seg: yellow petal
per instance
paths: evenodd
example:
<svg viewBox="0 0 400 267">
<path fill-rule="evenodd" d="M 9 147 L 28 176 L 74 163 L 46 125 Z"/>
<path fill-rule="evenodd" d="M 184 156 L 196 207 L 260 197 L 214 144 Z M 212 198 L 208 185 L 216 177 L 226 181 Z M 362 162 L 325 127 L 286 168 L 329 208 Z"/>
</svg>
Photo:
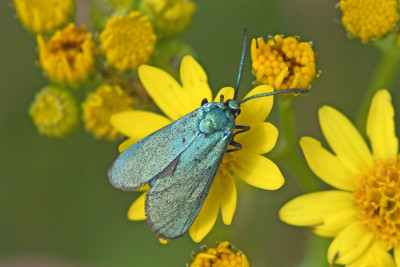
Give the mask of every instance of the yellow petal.
<svg viewBox="0 0 400 267">
<path fill-rule="evenodd" d="M 230 87 L 223 87 L 218 93 L 214 99 L 214 102 L 220 102 L 220 96 L 223 95 L 224 95 L 224 101 L 225 101 L 229 99 L 233 99 L 234 95 L 234 88 Z"/>
<path fill-rule="evenodd" d="M 171 120 L 175 120 L 185 115 L 193 110 L 193 105 L 186 100 L 191 98 L 184 89 L 180 86 L 178 82 L 173 79 L 169 74 L 162 70 L 151 66 L 145 65 L 141 65 L 138 70 L 138 73 L 141 81 L 147 92 L 151 97 L 156 104 Z M 200 106 L 201 103 L 197 104 Z"/>
<path fill-rule="evenodd" d="M 345 210 L 325 215 L 323 219 L 323 223 L 313 227 L 313 232 L 319 236 L 328 237 L 334 237 L 347 226 L 357 220 L 358 220 L 356 210 L 352 208 L 352 209 Z"/>
<path fill-rule="evenodd" d="M 118 149 L 120 153 L 121 153 L 133 144 L 141 139 L 137 138 L 129 138 L 119 145 Z"/>
<path fill-rule="evenodd" d="M 248 153 L 242 150 L 242 151 L 237 152 L 237 163 L 232 167 L 232 171 L 240 178 L 247 183 L 251 185 L 262 189 L 271 190 L 275 190 L 281 187 L 284 182 L 284 178 L 281 173 L 278 167 L 270 160 L 260 155 L 252 153 Z"/>
<path fill-rule="evenodd" d="M 328 250 L 328 260 L 331 264 L 333 261 L 338 264 L 343 264 L 345 265 L 351 263 L 360 257 L 368 248 L 373 240 L 372 234 L 368 232 L 367 228 L 358 220 L 348 226 L 342 231 L 338 234 L 332 242 Z"/>
<path fill-rule="evenodd" d="M 237 193 L 236 186 L 230 174 L 222 175 L 218 172 L 215 178 L 215 182 L 218 187 L 219 196 L 221 204 L 221 212 L 223 221 L 225 225 L 230 225 L 236 209 L 237 199 Z"/>
<path fill-rule="evenodd" d="M 200 211 L 192 225 L 189 230 L 189 233 L 194 242 L 199 242 L 210 232 L 216 221 L 220 205 L 220 202 L 218 198 L 218 188 L 213 184 L 210 190 L 208 195 Z"/>
<path fill-rule="evenodd" d="M 319 111 L 319 119 L 322 131 L 330 146 L 339 158 L 354 174 L 358 174 L 370 168 L 373 162 L 371 154 L 366 144 L 359 133 L 354 126 L 342 113 L 331 107 L 327 106 L 323 106 Z"/>
<path fill-rule="evenodd" d="M 307 162 L 312 171 L 321 179 L 332 186 L 337 188 L 345 190 L 353 190 L 355 186 L 355 182 L 356 180 L 354 175 L 338 158 L 322 147 L 321 143 L 313 138 L 309 137 L 302 137 L 300 141 L 300 145 L 302 149 Z"/>
<path fill-rule="evenodd" d="M 400 266 L 400 246 L 398 245 L 399 246 L 395 246 L 394 249 L 394 257 L 396 264 L 396 266 Z"/>
<path fill-rule="evenodd" d="M 275 146 L 278 136 L 278 130 L 273 124 L 265 122 L 261 122 L 250 126 L 250 130 L 239 134 L 235 137 L 235 141 L 241 144 L 243 148 L 246 152 L 251 152 L 257 154 L 264 154 L 268 152 Z"/>
<path fill-rule="evenodd" d="M 371 143 L 373 154 L 375 160 L 382 160 L 395 159 L 398 152 L 398 140 L 395 135 L 395 131 L 394 110 L 391 101 L 391 94 L 386 90 L 380 90 L 374 95 L 369 111 L 366 131 Z"/>
<path fill-rule="evenodd" d="M 347 264 L 346 267 L 364 267 L 368 266 L 379 267 L 396 267 L 396 265 L 392 257 L 389 252 L 382 248 L 378 246 L 374 245 L 372 245 L 367 251 L 360 256 L 357 260 L 350 264 Z"/>
<path fill-rule="evenodd" d="M 193 110 L 200 107 L 201 103 L 204 98 L 207 98 L 208 101 L 212 101 L 212 93 L 210 88 L 208 84 L 207 77 L 206 73 L 196 60 L 194 60 L 192 56 L 185 56 L 182 61 L 180 69 L 180 76 L 183 88 L 187 93 L 188 96 L 190 96 L 187 101 L 191 102 Z"/>
<path fill-rule="evenodd" d="M 152 112 L 142 111 L 126 111 L 111 116 L 110 122 L 115 129 L 119 132 L 126 136 L 140 140 L 148 135 L 172 122 L 171 120 L 161 115 Z"/>
<path fill-rule="evenodd" d="M 334 214 L 344 211 L 354 210 L 354 204 L 352 200 L 352 193 L 335 190 L 330 191 L 325 191 L 312 193 L 300 196 L 290 201 L 283 206 L 279 212 L 280 219 L 288 224 L 300 226 L 317 226 L 323 223 L 327 215 Z"/>
<path fill-rule="evenodd" d="M 241 114 L 237 117 L 236 122 L 237 125 L 247 125 L 262 122 L 267 118 L 272 108 L 273 104 L 273 96 L 269 96 L 263 97 L 253 99 L 241 104 Z M 248 93 L 243 99 L 247 98 L 254 95 L 271 92 L 275 90 L 271 86 L 267 85 L 260 85 L 255 88 Z"/>
<path fill-rule="evenodd" d="M 146 219 L 145 212 L 145 202 L 147 191 L 146 191 L 137 198 L 131 205 L 128 211 L 128 213 L 127 215 L 129 220 L 137 221 Z"/>
</svg>

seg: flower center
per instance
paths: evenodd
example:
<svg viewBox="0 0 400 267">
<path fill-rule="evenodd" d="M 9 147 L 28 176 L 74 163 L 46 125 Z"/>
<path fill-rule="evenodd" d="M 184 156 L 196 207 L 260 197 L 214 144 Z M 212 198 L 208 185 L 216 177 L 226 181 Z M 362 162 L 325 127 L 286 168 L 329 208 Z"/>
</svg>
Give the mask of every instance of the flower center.
<svg viewBox="0 0 400 267">
<path fill-rule="evenodd" d="M 355 202 L 358 207 L 358 215 L 361 220 L 368 228 L 375 238 L 383 240 L 388 243 L 389 249 L 396 245 L 400 244 L 400 160 L 400 156 L 395 160 L 390 160 L 386 162 L 377 161 L 371 169 L 357 178 L 357 186 L 354 195 Z"/>
<path fill-rule="evenodd" d="M 237 162 L 237 156 L 235 152 L 231 153 L 231 152 L 227 153 L 226 153 L 220 165 L 218 172 L 220 172 L 220 174 L 225 176 L 230 174 L 231 169 L 232 171 L 232 166 L 234 166 Z"/>
</svg>

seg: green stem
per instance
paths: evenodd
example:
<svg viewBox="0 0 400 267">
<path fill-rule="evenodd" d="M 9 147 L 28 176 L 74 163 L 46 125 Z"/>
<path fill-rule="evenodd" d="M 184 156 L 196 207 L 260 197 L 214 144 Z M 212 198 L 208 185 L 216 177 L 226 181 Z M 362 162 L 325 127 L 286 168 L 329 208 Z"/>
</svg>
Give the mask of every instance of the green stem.
<svg viewBox="0 0 400 267">
<path fill-rule="evenodd" d="M 281 122 L 280 137 L 280 143 L 278 149 L 279 152 L 272 155 L 278 156 L 282 158 L 290 167 L 297 177 L 297 180 L 302 188 L 306 192 L 310 192 L 317 191 L 319 188 L 318 184 L 315 178 L 310 171 L 308 167 L 305 163 L 300 156 L 300 152 L 298 148 L 297 135 L 296 136 L 295 125 L 296 119 L 295 114 L 292 108 L 292 98 L 279 98 L 278 100 L 280 115 Z"/>
<path fill-rule="evenodd" d="M 362 99 L 359 110 L 356 117 L 356 124 L 361 133 L 365 134 L 365 129 L 366 121 L 370 103 L 374 95 L 378 90 L 382 89 L 386 89 L 391 90 L 391 86 L 399 70 L 400 64 L 397 48 L 393 43 L 392 46 L 387 46 L 387 44 L 383 44 L 386 46 L 380 49 L 382 56 L 380 61 L 370 82 L 370 84 Z"/>
</svg>

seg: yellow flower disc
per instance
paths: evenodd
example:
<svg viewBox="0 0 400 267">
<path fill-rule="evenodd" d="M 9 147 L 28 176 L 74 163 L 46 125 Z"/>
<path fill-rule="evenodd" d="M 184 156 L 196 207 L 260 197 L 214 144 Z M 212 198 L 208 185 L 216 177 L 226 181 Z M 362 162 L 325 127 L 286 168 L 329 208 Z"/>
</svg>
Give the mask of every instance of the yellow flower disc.
<svg viewBox="0 0 400 267">
<path fill-rule="evenodd" d="M 40 33 L 53 31 L 67 22 L 74 8 L 74 0 L 14 0 L 14 5 L 18 16 L 26 28 L 36 33 Z"/>
<path fill-rule="evenodd" d="M 112 86 L 105 84 L 98 88 L 95 92 L 90 93 L 82 105 L 83 105 L 83 117 L 86 128 L 98 138 L 113 139 L 120 137 L 120 134 L 110 125 L 110 117 L 114 114 L 133 109 L 134 99 L 117 85 Z"/>
<path fill-rule="evenodd" d="M 358 208 L 358 214 L 361 220 L 368 228 L 371 233 L 378 239 L 384 240 L 388 247 L 386 249 L 388 250 L 400 244 L 400 161 L 400 155 L 395 161 L 391 160 L 387 162 L 377 161 L 372 169 L 358 177 L 357 182 L 357 186 L 354 192 L 354 198 Z"/>
<path fill-rule="evenodd" d="M 203 252 L 196 255 L 193 262 L 189 267 L 210 267 L 208 266 L 217 267 L 249 267 L 250 265 L 245 255 L 241 252 L 233 252 L 231 245 L 226 240 L 225 242 L 219 243 L 216 248 L 210 248 Z"/>
<path fill-rule="evenodd" d="M 63 138 L 76 129 L 79 123 L 79 110 L 77 101 L 69 91 L 56 88 L 51 86 L 47 86 L 38 93 L 36 94 L 35 99 L 29 110 L 29 114 L 32 118 L 35 125 L 40 133 L 49 137 Z"/>
<path fill-rule="evenodd" d="M 38 35 L 37 39 L 39 51 L 40 64 L 50 79 L 59 82 L 73 83 L 81 81 L 89 76 L 95 62 L 95 57 L 97 50 L 93 41 L 91 33 L 88 33 L 85 26 L 83 26 L 76 28 L 74 24 L 69 24 L 65 29 L 59 30 L 47 41 L 40 35 Z"/>
<path fill-rule="evenodd" d="M 297 38 L 291 37 L 283 38 L 277 34 L 274 38 L 270 38 L 266 43 L 262 38 L 254 39 L 253 38 L 251 46 L 252 66 L 253 72 L 256 77 L 255 84 L 264 84 L 271 85 L 276 90 L 292 88 L 298 88 L 305 89 L 309 88 L 312 80 L 315 76 L 317 76 L 315 64 L 315 57 L 314 53 L 309 42 L 300 42 Z"/>
<path fill-rule="evenodd" d="M 360 38 L 362 42 L 365 43 L 373 39 L 378 39 L 389 32 L 395 29 L 395 25 L 399 18 L 398 9 L 398 1 L 394 0 L 340 0 L 339 7 L 343 13 L 342 20 L 343 25 L 352 36 Z"/>
<path fill-rule="evenodd" d="M 100 36 L 100 40 L 108 63 L 117 69 L 122 71 L 131 70 L 135 70 L 139 65 L 147 62 L 154 50 L 156 39 L 151 23 L 147 21 L 147 17 L 135 11 L 130 13 L 125 17 L 119 15 L 109 20 Z"/>
<path fill-rule="evenodd" d="M 157 33 L 164 37 L 172 37 L 177 35 L 184 31 L 193 19 L 196 9 L 196 4 L 188 0 L 143 0 L 141 3 L 144 11 L 149 17 L 154 24 Z"/>
</svg>

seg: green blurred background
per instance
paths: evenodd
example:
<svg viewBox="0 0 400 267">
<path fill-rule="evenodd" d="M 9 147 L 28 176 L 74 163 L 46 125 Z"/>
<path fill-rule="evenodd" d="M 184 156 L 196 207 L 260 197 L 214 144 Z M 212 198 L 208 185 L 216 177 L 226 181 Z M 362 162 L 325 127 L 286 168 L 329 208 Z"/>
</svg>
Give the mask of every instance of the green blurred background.
<svg viewBox="0 0 400 267">
<path fill-rule="evenodd" d="M 108 184 L 107 171 L 117 154 L 118 143 L 96 140 L 82 129 L 65 140 L 52 140 L 39 135 L 26 112 L 36 92 L 48 83 L 34 63 L 37 59 L 35 39 L 23 29 L 16 17 L 9 0 L 1 0 L 0 5 L 0 80 L 2 85 L 0 91 L 0 266 L 183 266 L 191 260 L 191 251 L 200 251 L 200 244 L 214 245 L 216 241 L 228 240 L 244 251 L 253 266 L 299 266 L 307 251 L 309 229 L 290 226 L 281 222 L 278 217 L 278 210 L 285 202 L 303 193 L 295 177 L 283 162 L 277 162 L 286 178 L 286 184 L 278 191 L 265 191 L 254 188 L 238 181 L 238 207 L 231 226 L 224 226 L 220 217 L 211 233 L 199 244 L 194 243 L 188 235 L 166 245 L 161 245 L 145 222 L 132 222 L 127 220 L 126 213 L 129 206 L 140 193 L 119 191 Z M 235 85 L 242 42 L 242 29 L 247 26 L 251 38 L 279 34 L 300 36 L 302 41 L 313 41 L 317 57 L 317 68 L 323 71 L 321 77 L 315 80 L 311 92 L 295 100 L 295 107 L 298 118 L 297 128 L 298 136 L 311 135 L 323 141 L 317 118 L 317 109 L 326 104 L 334 106 L 353 119 L 364 91 L 379 61 L 379 55 L 377 51 L 355 39 L 348 39 L 340 21 L 341 13 L 334 7 L 337 1 L 304 0 L 300 1 L 288 0 L 271 1 L 261 0 L 244 1 L 234 0 L 205 0 L 198 3 L 198 12 L 190 28 L 181 37 L 194 47 L 200 62 L 208 74 L 211 87 L 215 93 L 223 86 Z M 251 66 L 249 53 L 244 70 L 241 95 L 245 94 L 252 86 Z M 78 1 L 79 21 L 87 21 L 89 1 Z M 399 82 L 397 79 L 392 95 L 396 110 L 400 112 Z M 279 127 L 276 108 L 269 119 Z M 325 261 L 327 251 L 323 250 L 320 256 Z M 396 118 L 398 126 L 400 116 Z"/>
</svg>

